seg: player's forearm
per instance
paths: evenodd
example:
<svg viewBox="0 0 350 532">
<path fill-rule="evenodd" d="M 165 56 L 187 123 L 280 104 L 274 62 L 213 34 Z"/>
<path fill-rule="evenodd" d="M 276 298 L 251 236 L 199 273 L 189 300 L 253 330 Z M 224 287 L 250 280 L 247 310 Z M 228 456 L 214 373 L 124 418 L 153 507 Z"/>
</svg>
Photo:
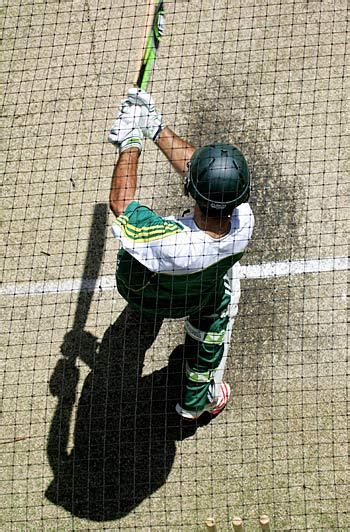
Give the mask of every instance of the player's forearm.
<svg viewBox="0 0 350 532">
<path fill-rule="evenodd" d="M 132 148 L 121 153 L 114 169 L 111 186 L 109 201 L 110 207 L 113 213 L 117 216 L 121 215 L 125 210 L 129 203 L 134 199 L 137 182 L 137 170 L 138 160 L 140 152 L 137 148 Z"/>
<path fill-rule="evenodd" d="M 161 132 L 156 142 L 158 146 L 171 163 L 174 168 L 180 175 L 184 176 L 187 171 L 187 163 L 191 158 L 196 149 L 186 141 L 174 133 L 169 127 L 165 127 Z"/>
</svg>

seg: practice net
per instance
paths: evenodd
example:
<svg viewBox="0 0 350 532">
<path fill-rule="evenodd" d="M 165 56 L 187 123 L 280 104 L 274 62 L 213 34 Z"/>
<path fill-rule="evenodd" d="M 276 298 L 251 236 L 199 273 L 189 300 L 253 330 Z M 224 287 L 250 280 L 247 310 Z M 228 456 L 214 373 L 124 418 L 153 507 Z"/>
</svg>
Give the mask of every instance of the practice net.
<svg viewBox="0 0 350 532">
<path fill-rule="evenodd" d="M 236 144 L 247 157 L 252 177 L 251 205 L 256 219 L 251 243 L 241 261 L 242 293 L 232 337 L 225 378 L 233 388 L 227 408 L 214 420 L 183 427 L 174 409 L 181 384 L 184 320 L 167 319 L 160 325 L 149 319 L 138 319 L 117 291 L 115 277 L 117 243 L 112 234 L 108 197 L 116 154 L 107 137 L 119 104 L 138 72 L 149 3 L 135 0 L 14 0 L 3 7 L 3 124 L 2 151 L 5 169 L 3 189 L 2 380 L 1 456 L 2 460 L 1 509 L 4 530 L 206 530 L 212 518 L 218 531 L 230 530 L 237 515 L 247 531 L 259 530 L 259 516 L 268 515 L 271 530 L 350 530 L 349 505 L 346 298 L 349 167 L 346 153 L 350 141 L 346 125 L 347 0 L 193 0 L 164 1 L 165 25 L 149 89 L 166 124 L 196 147 L 218 142 Z M 163 216 L 179 216 L 194 203 L 183 195 L 183 182 L 151 140 L 147 140 L 140 158 L 136 199 Z"/>
</svg>

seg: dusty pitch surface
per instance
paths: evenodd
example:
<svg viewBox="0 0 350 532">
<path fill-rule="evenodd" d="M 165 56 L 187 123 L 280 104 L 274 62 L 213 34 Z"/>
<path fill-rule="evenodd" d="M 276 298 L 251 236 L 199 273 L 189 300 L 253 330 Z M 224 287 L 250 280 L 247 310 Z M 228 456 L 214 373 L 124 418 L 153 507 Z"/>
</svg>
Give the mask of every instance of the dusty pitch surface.
<svg viewBox="0 0 350 532">
<path fill-rule="evenodd" d="M 181 428 L 173 412 L 181 363 L 178 346 L 182 340 L 182 322 L 142 323 L 129 313 L 115 289 L 95 289 L 91 302 L 88 292 L 49 290 L 44 282 L 41 293 L 3 297 L 3 384 L 1 512 L 4 530 L 203 530 L 206 517 L 215 517 L 219 530 L 229 530 L 233 515 L 241 515 L 247 530 L 256 531 L 259 514 L 269 514 L 275 530 L 349 530 L 347 513 L 346 354 L 346 271 L 317 273 L 243 281 L 243 294 L 226 377 L 234 389 L 233 398 L 223 415 L 196 430 Z M 346 53 L 346 1 L 189 1 L 165 2 L 167 23 L 151 90 L 166 122 L 197 145 L 220 140 L 235 142 L 247 153 L 253 174 L 252 203 L 256 217 L 255 235 L 243 264 L 346 256 L 346 146 L 344 97 Z M 46 2 L 17 0 L 3 10 L 4 34 L 5 183 L 4 246 L 4 291 L 17 284 L 29 292 L 33 282 L 84 279 L 113 274 L 116 248 L 107 222 L 106 205 L 115 153 L 105 138 L 118 102 L 134 80 L 146 8 L 135 1 Z M 189 204 L 181 195 L 181 183 L 149 141 L 142 156 L 139 197 L 163 213 L 179 213 Z"/>
</svg>

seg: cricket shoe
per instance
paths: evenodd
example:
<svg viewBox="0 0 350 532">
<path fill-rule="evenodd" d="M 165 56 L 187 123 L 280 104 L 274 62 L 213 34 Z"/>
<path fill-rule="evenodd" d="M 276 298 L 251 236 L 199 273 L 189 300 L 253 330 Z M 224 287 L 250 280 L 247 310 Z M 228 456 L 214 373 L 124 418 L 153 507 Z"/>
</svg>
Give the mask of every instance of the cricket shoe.
<svg viewBox="0 0 350 532">
<path fill-rule="evenodd" d="M 178 403 L 175 408 L 177 413 L 185 419 L 188 420 L 193 421 L 199 418 L 202 414 L 207 413 L 213 416 L 218 415 L 225 407 L 229 399 L 231 393 L 231 389 L 229 384 L 223 381 L 218 385 L 219 391 L 219 396 L 215 398 L 212 402 L 205 406 L 204 409 L 197 411 L 192 411 L 182 408 L 180 404 Z"/>
</svg>

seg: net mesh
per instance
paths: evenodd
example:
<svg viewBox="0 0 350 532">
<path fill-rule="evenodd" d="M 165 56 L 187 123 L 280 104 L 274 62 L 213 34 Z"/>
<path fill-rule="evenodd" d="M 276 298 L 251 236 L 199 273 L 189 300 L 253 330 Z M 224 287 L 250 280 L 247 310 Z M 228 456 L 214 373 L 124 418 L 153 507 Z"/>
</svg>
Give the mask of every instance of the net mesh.
<svg viewBox="0 0 350 532">
<path fill-rule="evenodd" d="M 229 530 L 235 515 L 242 517 L 246 530 L 258 530 L 260 514 L 268 514 L 273 530 L 348 530 L 348 429 L 346 296 L 348 211 L 346 204 L 349 138 L 346 123 L 347 1 L 197 0 L 165 2 L 165 28 L 149 88 L 165 123 L 195 146 L 216 142 L 235 143 L 246 155 L 252 174 L 251 205 L 255 215 L 255 230 L 242 264 L 242 294 L 225 376 L 234 390 L 226 411 L 206 425 L 181 428 L 173 409 L 179 395 L 184 320 L 139 319 L 115 289 L 116 241 L 112 238 L 108 199 L 111 177 L 117 155 L 106 139 L 117 107 L 138 72 L 148 6 L 146 1 L 102 0 L 70 1 L 14 0 L 2 8 L 3 154 L 4 166 L 3 195 L 2 384 L 1 452 L 2 456 L 1 509 L 5 530 L 205 530 L 205 519 L 214 518 L 218 530 Z M 182 180 L 151 141 L 147 141 L 139 163 L 139 185 L 135 198 L 163 215 L 179 215 L 193 204 L 183 196 Z"/>
</svg>

